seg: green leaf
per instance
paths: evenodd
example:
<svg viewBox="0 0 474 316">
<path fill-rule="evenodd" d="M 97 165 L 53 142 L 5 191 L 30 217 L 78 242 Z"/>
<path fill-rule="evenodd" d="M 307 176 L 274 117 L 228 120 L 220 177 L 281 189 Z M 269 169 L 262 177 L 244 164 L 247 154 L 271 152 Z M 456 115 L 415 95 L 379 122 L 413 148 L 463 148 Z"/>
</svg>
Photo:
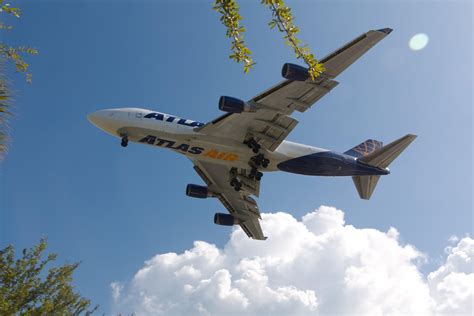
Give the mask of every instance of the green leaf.
<svg viewBox="0 0 474 316">
<path fill-rule="evenodd" d="M 291 8 L 290 8 L 284 4 L 283 0 L 261 0 L 262 4 L 270 9 L 273 19 L 267 24 L 272 30 L 277 27 L 279 31 L 285 34 L 283 37 L 286 44 L 292 48 L 295 54 L 298 59 L 303 59 L 309 67 L 308 71 L 312 80 L 313 80 L 319 76 L 324 72 L 324 66 L 318 63 L 318 62 L 310 52 L 306 45 L 302 45 L 300 39 L 295 36 L 300 30 L 293 22 L 294 19 L 291 12 Z"/>
<path fill-rule="evenodd" d="M 229 56 L 230 59 L 243 64 L 243 69 L 246 74 L 252 66 L 251 51 L 247 48 L 243 39 L 243 35 L 247 29 L 239 25 L 242 18 L 239 12 L 239 7 L 235 0 L 215 0 L 212 9 L 221 14 L 220 21 L 226 28 L 226 36 L 232 39 L 231 48 L 232 53 Z"/>
</svg>

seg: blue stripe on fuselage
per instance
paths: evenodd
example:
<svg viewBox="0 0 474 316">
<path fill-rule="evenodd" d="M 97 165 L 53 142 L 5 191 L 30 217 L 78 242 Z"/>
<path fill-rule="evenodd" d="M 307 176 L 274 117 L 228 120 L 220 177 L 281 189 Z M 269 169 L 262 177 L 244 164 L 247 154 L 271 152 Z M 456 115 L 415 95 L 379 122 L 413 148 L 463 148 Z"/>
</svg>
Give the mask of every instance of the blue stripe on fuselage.
<svg viewBox="0 0 474 316">
<path fill-rule="evenodd" d="M 372 175 L 384 175 L 389 173 L 387 170 L 364 164 L 350 156 L 330 151 L 325 152 L 321 152 L 294 158 L 280 163 L 276 166 L 281 170 L 287 172 L 305 175 L 330 176 L 349 176 Z"/>
<path fill-rule="evenodd" d="M 166 114 L 157 112 L 152 112 L 144 116 L 144 118 L 151 119 L 173 123 L 173 122 L 177 124 L 186 126 L 194 128 L 195 127 L 199 127 L 204 125 L 204 123 L 199 122 L 186 119 L 180 118 Z"/>
</svg>

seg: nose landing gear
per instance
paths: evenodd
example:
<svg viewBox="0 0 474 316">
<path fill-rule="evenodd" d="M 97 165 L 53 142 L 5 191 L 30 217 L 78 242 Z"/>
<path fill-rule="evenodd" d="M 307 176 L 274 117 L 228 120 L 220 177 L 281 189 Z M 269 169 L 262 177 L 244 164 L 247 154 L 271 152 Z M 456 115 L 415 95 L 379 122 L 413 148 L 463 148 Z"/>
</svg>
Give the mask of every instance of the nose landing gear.
<svg viewBox="0 0 474 316">
<path fill-rule="evenodd" d="M 122 137 L 121 144 L 122 147 L 127 147 L 128 143 L 128 138 L 126 135 Z"/>
</svg>

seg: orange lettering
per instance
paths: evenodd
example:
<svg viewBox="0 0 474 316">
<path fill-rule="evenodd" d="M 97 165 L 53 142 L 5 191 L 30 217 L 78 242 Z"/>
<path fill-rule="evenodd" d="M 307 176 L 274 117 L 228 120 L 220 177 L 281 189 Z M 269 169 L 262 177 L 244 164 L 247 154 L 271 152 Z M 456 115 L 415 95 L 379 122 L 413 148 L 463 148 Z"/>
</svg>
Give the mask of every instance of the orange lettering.
<svg viewBox="0 0 474 316">
<path fill-rule="evenodd" d="M 211 150 L 204 154 L 204 156 L 210 157 L 212 158 L 216 158 L 219 153 L 219 152 L 213 149 L 214 150 Z"/>
<path fill-rule="evenodd" d="M 216 158 L 219 159 L 225 159 L 223 158 L 227 155 L 226 154 L 225 152 L 221 152 L 221 154 L 220 152 Z"/>
<path fill-rule="evenodd" d="M 236 161 L 238 158 L 238 156 L 234 154 L 228 154 L 222 159 L 229 161 Z"/>
</svg>

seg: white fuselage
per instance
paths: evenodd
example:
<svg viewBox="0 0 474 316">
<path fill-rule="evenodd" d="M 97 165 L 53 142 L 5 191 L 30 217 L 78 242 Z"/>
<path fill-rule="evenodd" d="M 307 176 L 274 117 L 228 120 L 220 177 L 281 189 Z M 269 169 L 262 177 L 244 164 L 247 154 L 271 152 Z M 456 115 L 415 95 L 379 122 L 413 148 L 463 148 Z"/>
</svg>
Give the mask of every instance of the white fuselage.
<svg viewBox="0 0 474 316">
<path fill-rule="evenodd" d="M 129 141 L 145 144 L 152 146 L 167 148 L 184 155 L 192 159 L 196 159 L 229 165 L 235 167 L 248 168 L 249 159 L 255 155 L 247 145 L 227 138 L 213 137 L 195 132 L 195 128 L 204 124 L 194 121 L 185 119 L 159 112 L 138 108 L 121 108 L 97 111 L 89 115 L 88 119 L 99 128 L 112 135 L 120 138 L 127 136 Z M 266 171 L 277 171 L 277 166 L 280 162 L 310 154 L 327 151 L 323 149 L 295 143 L 284 140 L 274 152 L 265 151 L 265 156 L 271 161 Z M 154 118 L 144 118 L 151 113 Z"/>
</svg>

